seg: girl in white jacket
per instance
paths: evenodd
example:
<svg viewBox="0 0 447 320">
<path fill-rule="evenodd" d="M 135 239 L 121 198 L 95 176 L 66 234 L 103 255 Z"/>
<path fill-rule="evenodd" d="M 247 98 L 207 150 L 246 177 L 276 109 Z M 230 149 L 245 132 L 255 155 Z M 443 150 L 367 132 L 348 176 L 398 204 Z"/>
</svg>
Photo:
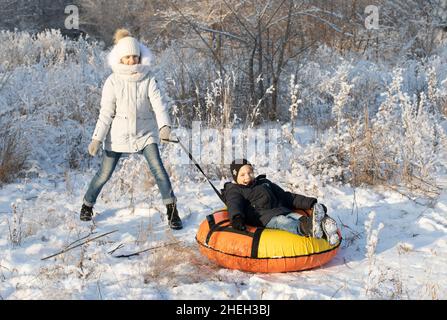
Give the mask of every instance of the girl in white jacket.
<svg viewBox="0 0 447 320">
<path fill-rule="evenodd" d="M 88 150 L 91 156 L 95 156 L 101 144 L 104 144 L 104 155 L 100 169 L 92 180 L 85 195 L 80 215 L 81 221 L 91 221 L 93 214 L 92 209 L 102 188 L 111 176 L 122 153 L 142 153 L 148 162 L 150 170 L 154 176 L 162 196 L 163 202 L 166 206 L 169 224 L 172 229 L 182 229 L 182 223 L 176 207 L 176 199 L 169 178 L 161 160 L 158 148 L 159 140 L 169 140 L 171 130 L 168 108 L 164 101 L 157 82 L 151 74 L 152 55 L 147 47 L 140 43 L 125 29 L 118 29 L 115 34 L 115 45 L 108 57 L 108 62 L 114 72 L 105 81 L 102 94 L 100 113 Z"/>
</svg>

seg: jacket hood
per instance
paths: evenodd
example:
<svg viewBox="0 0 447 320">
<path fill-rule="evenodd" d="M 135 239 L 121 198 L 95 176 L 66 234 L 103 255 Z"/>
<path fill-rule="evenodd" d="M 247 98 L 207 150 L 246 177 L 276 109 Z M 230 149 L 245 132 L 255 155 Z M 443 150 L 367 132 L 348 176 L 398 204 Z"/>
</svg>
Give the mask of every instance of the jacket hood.
<svg viewBox="0 0 447 320">
<path fill-rule="evenodd" d="M 144 78 L 149 72 L 153 64 L 154 57 L 150 49 L 143 44 L 139 42 L 140 50 L 140 63 L 136 65 L 125 65 L 120 63 L 121 57 L 119 57 L 118 51 L 116 45 L 112 48 L 111 52 L 107 55 L 107 64 L 112 68 L 113 72 L 119 75 L 120 77 L 130 81 L 138 81 Z"/>
</svg>

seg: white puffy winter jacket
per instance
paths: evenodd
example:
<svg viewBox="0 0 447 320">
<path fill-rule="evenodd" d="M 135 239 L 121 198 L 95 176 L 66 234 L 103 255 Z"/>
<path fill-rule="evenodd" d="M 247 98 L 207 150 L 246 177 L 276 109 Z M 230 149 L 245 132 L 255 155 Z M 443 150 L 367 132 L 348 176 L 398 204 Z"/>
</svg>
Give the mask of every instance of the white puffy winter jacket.
<svg viewBox="0 0 447 320">
<path fill-rule="evenodd" d="M 170 120 L 167 106 L 156 80 L 151 75 L 150 69 L 153 58 L 148 48 L 140 43 L 141 63 L 137 65 L 122 65 L 114 47 L 108 57 L 108 62 L 114 72 L 105 81 L 102 94 L 100 113 L 92 138 L 104 142 L 105 149 L 110 151 L 131 153 L 140 151 L 150 143 L 159 143 L 159 129 L 166 125 L 170 126 Z"/>
</svg>

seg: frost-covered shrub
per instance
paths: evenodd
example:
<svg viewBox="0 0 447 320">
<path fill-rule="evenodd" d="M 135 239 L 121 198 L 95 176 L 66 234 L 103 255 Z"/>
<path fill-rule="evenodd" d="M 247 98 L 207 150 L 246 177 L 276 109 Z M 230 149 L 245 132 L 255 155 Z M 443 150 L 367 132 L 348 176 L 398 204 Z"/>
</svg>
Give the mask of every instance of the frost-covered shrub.
<svg viewBox="0 0 447 320">
<path fill-rule="evenodd" d="M 5 64 L 8 68 L 13 69 L 19 66 L 28 66 L 36 64 L 47 65 L 54 63 L 63 62 L 65 53 L 65 44 L 60 31 L 50 30 L 34 35 L 27 32 L 14 32 L 1 30 L 0 33 L 0 40 L 2 44 L 0 51 L 0 60 L 5 67 Z"/>
<path fill-rule="evenodd" d="M 391 76 L 387 70 L 387 66 L 363 60 L 361 56 L 355 56 L 344 58 L 338 53 L 326 47 L 320 47 L 314 56 L 309 56 L 303 63 L 296 67 L 298 71 L 294 71 L 292 66 L 289 73 L 293 74 L 300 89 L 300 97 L 302 104 L 299 109 L 298 120 L 316 126 L 321 130 L 325 130 L 335 124 L 337 117 L 333 118 L 334 107 L 343 104 L 343 113 L 350 117 L 357 118 L 362 115 L 358 112 L 366 107 L 374 114 L 382 100 L 380 95 L 384 91 Z"/>
<path fill-rule="evenodd" d="M 446 149 L 446 135 L 439 123 L 439 116 L 423 92 L 422 92 L 419 98 L 418 104 L 403 104 L 402 109 L 403 141 L 402 145 L 403 163 L 403 169 L 404 173 L 407 178 L 418 178 L 426 181 L 430 181 L 436 171 L 436 167 L 441 164 L 439 162 L 441 152 Z"/>
<path fill-rule="evenodd" d="M 20 208 L 21 203 L 20 199 L 10 204 L 12 205 L 11 206 L 12 212 L 11 217 L 11 221 L 8 220 L 9 232 L 9 239 L 11 243 L 13 246 L 17 246 L 21 245 L 23 237 L 23 214 L 21 206 Z"/>
<path fill-rule="evenodd" d="M 289 109 L 290 114 L 290 118 L 292 125 L 295 125 L 297 118 L 299 105 L 302 104 L 302 100 L 299 97 L 300 92 L 299 91 L 299 86 L 296 82 L 295 76 L 293 75 L 292 74 L 290 81 L 290 87 L 291 103 Z"/>
<path fill-rule="evenodd" d="M 365 221 L 365 233 L 367 237 L 366 246 L 366 256 L 368 263 L 368 270 L 367 274 L 365 278 L 365 296 L 375 296 L 379 292 L 379 288 L 382 281 L 380 281 L 381 274 L 379 269 L 376 264 L 377 264 L 377 259 L 375 255 L 376 248 L 379 240 L 379 233 L 384 227 L 383 223 L 379 223 L 378 227 L 375 229 L 373 229 L 373 223 L 376 215 L 375 211 L 371 211 L 368 215 L 368 220 Z"/>
<path fill-rule="evenodd" d="M 325 124 L 328 120 L 330 116 L 331 101 L 332 97 L 326 91 L 323 87 L 325 82 L 330 75 L 331 71 L 323 67 L 319 61 L 308 61 L 307 63 L 299 66 L 299 72 L 294 76 L 296 85 L 300 88 L 300 98 L 302 102 L 301 106 L 298 111 L 297 119 L 306 123 L 318 125 L 323 123 L 326 128 Z"/>
<path fill-rule="evenodd" d="M 322 176 L 325 181 L 334 181 L 349 182 L 356 185 L 364 183 L 372 184 L 403 183 L 413 184 L 414 179 L 432 184 L 434 175 L 444 164 L 439 162 L 439 154 L 446 150 L 447 144 L 446 135 L 440 125 L 442 117 L 423 91 L 418 95 L 410 95 L 403 91 L 403 72 L 402 68 L 396 68 L 390 85 L 383 95 L 383 100 L 374 116 L 370 117 L 368 109 L 364 108 L 363 115 L 354 119 L 345 113 L 341 113 L 344 117 L 342 131 L 331 128 L 325 132 L 320 141 L 308 147 L 303 158 L 306 166 L 315 174 Z"/>
<path fill-rule="evenodd" d="M 85 151 L 98 114 L 102 84 L 109 72 L 104 63 L 105 53 L 98 44 L 82 38 L 77 41 L 64 39 L 59 31 L 51 30 L 34 35 L 24 32 L 16 32 L 0 31 L 1 44 L 0 51 L 0 79 L 5 79 L 0 90 L 0 125 L 10 124 L 13 130 L 20 130 L 23 139 L 20 144 L 30 147 L 30 161 L 35 161 L 42 167 L 48 166 L 53 168 L 58 166 L 76 168 L 89 161 Z"/>
<path fill-rule="evenodd" d="M 408 59 L 404 56 L 394 58 L 388 61 L 365 60 L 365 56 L 354 53 L 348 53 L 344 55 L 325 46 L 321 46 L 312 54 L 305 56 L 299 64 L 290 64 L 287 69 L 288 81 L 292 74 L 300 90 L 300 97 L 302 101 L 297 118 L 299 120 L 317 127 L 323 131 L 334 125 L 335 119 L 332 114 L 335 100 L 340 91 L 340 87 L 344 82 L 350 86 L 349 94 L 345 95 L 346 101 L 343 108 L 347 118 L 351 117 L 357 119 L 364 116 L 363 110 L 367 109 L 370 117 L 374 117 L 385 98 L 383 94 L 392 83 L 395 69 L 400 67 L 402 79 L 401 91 L 411 96 L 424 92 L 433 105 L 447 115 L 447 88 L 445 80 L 447 76 L 447 46 L 443 46 L 438 49 L 435 55 L 419 60 Z M 288 110 L 290 103 L 284 103 L 282 108 Z"/>
</svg>

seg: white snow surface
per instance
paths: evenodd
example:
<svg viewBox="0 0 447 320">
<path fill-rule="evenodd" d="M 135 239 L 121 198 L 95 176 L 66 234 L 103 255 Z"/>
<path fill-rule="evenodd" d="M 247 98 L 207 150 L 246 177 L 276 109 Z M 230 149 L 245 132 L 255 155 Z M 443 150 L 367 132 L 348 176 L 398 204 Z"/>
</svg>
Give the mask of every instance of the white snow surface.
<svg viewBox="0 0 447 320">
<path fill-rule="evenodd" d="M 149 187 L 149 200 L 131 203 L 127 197 L 115 198 L 100 195 L 95 210 L 97 214 L 93 223 L 80 221 L 78 216 L 84 192 L 95 170 L 85 173 L 71 171 L 62 176 L 55 174 L 9 184 L 0 190 L 0 299 L 251 299 L 447 299 L 447 193 L 444 189 L 436 200 L 411 199 L 397 192 L 383 189 L 320 186 L 318 198 L 328 207 L 330 213 L 338 222 L 344 239 L 338 255 L 323 267 L 307 271 L 271 274 L 256 274 L 222 268 L 212 263 L 200 254 L 195 239 L 196 231 L 206 215 L 223 206 L 206 181 L 174 182 L 180 214 L 185 228 L 174 232 L 167 227 L 163 206 L 156 186 Z M 89 238 L 114 230 L 118 231 L 47 260 L 40 260 L 59 251 L 74 241 L 94 232 Z M 129 258 L 116 258 L 116 256 L 158 246 L 162 246 Z M 273 180 L 286 187 L 279 174 Z M 213 181 L 219 186 L 224 182 Z"/>
</svg>

